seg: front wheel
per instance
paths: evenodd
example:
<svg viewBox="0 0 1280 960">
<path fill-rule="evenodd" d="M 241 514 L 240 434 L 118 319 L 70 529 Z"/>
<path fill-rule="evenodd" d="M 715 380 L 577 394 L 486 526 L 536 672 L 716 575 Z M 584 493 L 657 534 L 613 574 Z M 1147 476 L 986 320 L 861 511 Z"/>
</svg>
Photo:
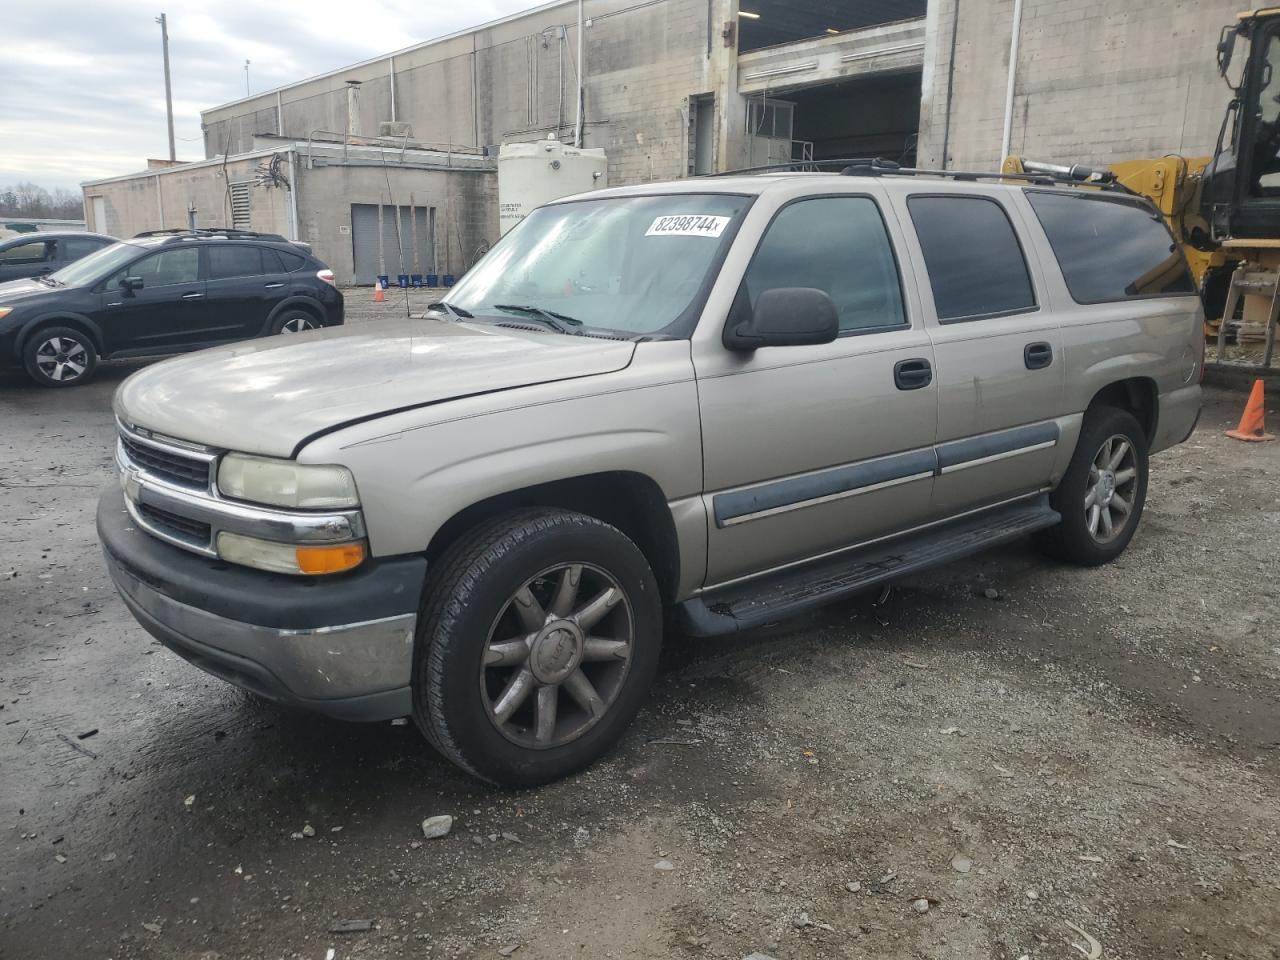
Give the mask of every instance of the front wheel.
<svg viewBox="0 0 1280 960">
<path fill-rule="evenodd" d="M 1051 497 L 1051 504 L 1062 516 L 1062 523 L 1037 535 L 1037 544 L 1051 556 L 1081 565 L 1096 566 L 1110 561 L 1122 553 L 1135 533 L 1144 508 L 1148 479 L 1147 437 L 1135 417 L 1123 409 L 1104 407 L 1087 414 L 1073 457 L 1059 485 Z"/>
<path fill-rule="evenodd" d="M 429 578 L 415 648 L 413 695 L 415 723 L 442 753 L 475 776 L 506 786 L 525 787 L 553 781 L 588 766 L 608 749 L 638 712 L 656 673 L 662 628 L 662 609 L 656 580 L 641 550 L 619 530 L 595 518 L 562 510 L 526 510 L 492 520 L 464 537 L 441 556 Z"/>
<path fill-rule="evenodd" d="M 24 350 L 24 366 L 30 377 L 44 387 L 69 387 L 84 383 L 92 376 L 98 361 L 97 351 L 91 339 L 80 330 L 69 327 L 54 326 L 41 329 L 35 332 Z"/>
</svg>

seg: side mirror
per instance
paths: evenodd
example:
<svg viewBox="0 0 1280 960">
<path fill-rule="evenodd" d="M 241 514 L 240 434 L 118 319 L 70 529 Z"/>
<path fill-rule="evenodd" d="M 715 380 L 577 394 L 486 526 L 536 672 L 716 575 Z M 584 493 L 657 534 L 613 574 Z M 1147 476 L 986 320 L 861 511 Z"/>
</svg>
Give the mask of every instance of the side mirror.
<svg viewBox="0 0 1280 960">
<path fill-rule="evenodd" d="M 144 288 L 144 279 L 138 276 L 124 277 L 119 284 L 121 289 L 132 292 Z"/>
<path fill-rule="evenodd" d="M 767 346 L 810 345 L 831 343 L 839 334 L 839 320 L 837 308 L 827 292 L 814 288 L 774 288 L 761 293 L 746 319 L 739 319 L 725 330 L 723 341 L 728 350 L 748 351 Z"/>
<path fill-rule="evenodd" d="M 1224 26 L 1221 30 L 1217 48 L 1217 64 L 1220 75 L 1226 80 L 1232 58 L 1238 29 L 1234 26 Z"/>
</svg>

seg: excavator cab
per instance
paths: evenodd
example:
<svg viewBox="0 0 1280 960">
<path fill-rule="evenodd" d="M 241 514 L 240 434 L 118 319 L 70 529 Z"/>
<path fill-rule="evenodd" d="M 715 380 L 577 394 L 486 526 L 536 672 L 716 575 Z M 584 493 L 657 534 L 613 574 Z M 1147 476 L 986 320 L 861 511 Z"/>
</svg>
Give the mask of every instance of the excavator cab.
<svg viewBox="0 0 1280 960">
<path fill-rule="evenodd" d="M 1269 8 L 1241 14 L 1238 23 L 1224 28 L 1218 45 L 1217 60 L 1220 73 L 1234 92 L 1220 131 L 1214 157 L 1204 172 L 1200 213 L 1209 226 L 1212 241 L 1280 237 L 1280 8 Z M 1241 38 L 1248 43 L 1248 58 L 1241 69 L 1238 86 L 1228 78 L 1236 46 Z"/>
</svg>

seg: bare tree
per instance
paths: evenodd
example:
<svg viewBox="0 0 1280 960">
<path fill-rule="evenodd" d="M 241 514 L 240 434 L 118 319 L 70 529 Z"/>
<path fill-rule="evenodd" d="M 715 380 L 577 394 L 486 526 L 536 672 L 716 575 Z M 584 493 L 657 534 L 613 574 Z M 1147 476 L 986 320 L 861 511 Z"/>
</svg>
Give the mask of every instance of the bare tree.
<svg viewBox="0 0 1280 960">
<path fill-rule="evenodd" d="M 0 188 L 0 217 L 44 219 L 64 219 L 79 220 L 84 219 L 83 199 L 79 193 L 63 188 L 56 188 L 51 192 L 42 186 L 29 182 L 22 182 Z"/>
</svg>

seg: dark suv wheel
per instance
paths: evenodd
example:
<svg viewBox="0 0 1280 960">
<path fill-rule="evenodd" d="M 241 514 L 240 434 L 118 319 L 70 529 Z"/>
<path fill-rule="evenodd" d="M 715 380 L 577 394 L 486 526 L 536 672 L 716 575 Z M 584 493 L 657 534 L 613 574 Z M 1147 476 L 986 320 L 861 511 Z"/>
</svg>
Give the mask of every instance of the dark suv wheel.
<svg viewBox="0 0 1280 960">
<path fill-rule="evenodd" d="M 639 548 L 616 528 L 588 516 L 557 509 L 514 512 L 483 525 L 451 547 L 433 566 L 439 573 L 429 578 L 416 644 L 413 691 L 415 721 L 431 742 L 450 759 L 478 777 L 506 786 L 525 787 L 553 781 L 585 767 L 605 752 L 635 716 L 656 673 L 662 628 L 661 604 L 656 580 Z"/>
<path fill-rule="evenodd" d="M 308 311 L 300 309 L 290 309 L 285 311 L 273 322 L 272 334 L 297 333 L 322 327 L 313 314 Z"/>
<path fill-rule="evenodd" d="M 23 352 L 24 365 L 27 372 L 38 384 L 50 387 L 66 387 L 78 385 L 88 380 L 95 371 L 98 360 L 97 351 L 91 339 L 81 331 L 70 327 L 53 326 L 40 329 L 32 335 Z"/>
<path fill-rule="evenodd" d="M 1130 412 L 1112 407 L 1099 407 L 1087 413 L 1073 458 L 1050 502 L 1062 516 L 1062 523 L 1037 535 L 1036 542 L 1049 555 L 1077 564 L 1095 566 L 1108 562 L 1123 552 L 1136 531 L 1144 508 L 1148 477 L 1147 435 Z"/>
</svg>

